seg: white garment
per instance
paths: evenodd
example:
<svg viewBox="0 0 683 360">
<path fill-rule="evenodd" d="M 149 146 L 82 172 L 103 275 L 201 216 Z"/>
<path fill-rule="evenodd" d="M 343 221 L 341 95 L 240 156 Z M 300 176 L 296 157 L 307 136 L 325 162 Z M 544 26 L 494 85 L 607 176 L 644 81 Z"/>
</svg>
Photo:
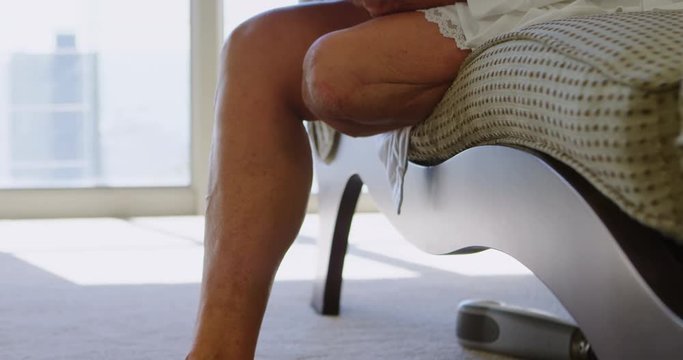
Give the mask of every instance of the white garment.
<svg viewBox="0 0 683 360">
<path fill-rule="evenodd" d="M 454 39 L 457 47 L 463 49 L 472 49 L 501 34 L 513 31 L 532 24 L 574 16 L 602 14 L 616 12 L 630 12 L 657 9 L 668 10 L 683 9 L 683 0 L 468 0 L 468 2 L 422 10 L 427 20 L 437 24 L 442 35 Z M 408 127 L 383 134 L 379 138 L 379 156 L 385 167 L 392 192 L 394 203 L 399 214 L 403 196 L 403 183 L 408 162 L 408 151 L 411 127 Z M 683 143 L 683 137 L 678 141 Z"/>
<path fill-rule="evenodd" d="M 386 169 L 388 180 L 392 188 L 392 199 L 399 215 L 403 197 L 403 183 L 408 163 L 407 153 L 409 144 L 411 127 L 404 128 L 381 134 L 378 136 L 379 156 Z"/>
<path fill-rule="evenodd" d="M 458 47 L 465 49 L 472 49 L 503 33 L 517 30 L 523 27 L 542 22 L 574 16 L 599 14 L 617 12 L 628 12 L 658 9 L 683 9 L 683 0 L 469 0 L 468 2 L 424 10 L 427 20 L 437 23 L 443 35 L 445 29 L 457 24 L 462 34 L 456 38 L 452 37 L 453 29 L 448 29 L 444 35 L 455 39 Z"/>
</svg>

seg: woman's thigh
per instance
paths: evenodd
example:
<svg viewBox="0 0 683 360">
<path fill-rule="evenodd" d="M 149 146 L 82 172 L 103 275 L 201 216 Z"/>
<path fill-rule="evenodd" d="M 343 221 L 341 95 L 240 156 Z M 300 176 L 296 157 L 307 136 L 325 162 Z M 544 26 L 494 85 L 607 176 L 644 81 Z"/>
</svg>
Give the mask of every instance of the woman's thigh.
<svg viewBox="0 0 683 360">
<path fill-rule="evenodd" d="M 312 45 L 304 63 L 304 96 L 309 107 L 315 113 L 333 125 L 342 123 L 364 125 L 374 133 L 413 124 L 422 120 L 429 115 L 457 75 L 458 68 L 470 51 L 457 48 L 454 40 L 441 35 L 437 25 L 426 20 L 421 12 L 407 12 L 372 19 L 352 27 L 325 35 Z"/>
</svg>

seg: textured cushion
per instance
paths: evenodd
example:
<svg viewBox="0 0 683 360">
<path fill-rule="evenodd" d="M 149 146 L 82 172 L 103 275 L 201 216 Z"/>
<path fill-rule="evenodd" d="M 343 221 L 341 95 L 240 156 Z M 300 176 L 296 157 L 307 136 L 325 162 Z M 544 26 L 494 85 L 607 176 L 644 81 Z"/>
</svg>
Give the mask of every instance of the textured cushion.
<svg viewBox="0 0 683 360">
<path fill-rule="evenodd" d="M 535 25 L 493 39 L 474 51 L 463 64 L 456 80 L 432 115 L 412 131 L 409 157 L 411 161 L 428 165 L 438 164 L 464 150 L 478 145 L 495 144 L 514 145 L 541 151 L 572 167 L 632 217 L 683 242 L 683 25 L 683 11 L 649 11 L 568 18 Z"/>
</svg>

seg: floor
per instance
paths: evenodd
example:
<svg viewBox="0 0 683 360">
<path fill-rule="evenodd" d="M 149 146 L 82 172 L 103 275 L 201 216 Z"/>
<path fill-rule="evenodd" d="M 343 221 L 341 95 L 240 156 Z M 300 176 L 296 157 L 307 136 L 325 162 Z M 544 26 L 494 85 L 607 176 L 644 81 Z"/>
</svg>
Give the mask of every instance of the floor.
<svg viewBox="0 0 683 360">
<path fill-rule="evenodd" d="M 201 276 L 203 219 L 199 217 L 165 217 L 161 218 L 41 220 L 0 221 L 0 359 L 182 359 L 190 344 Z M 422 253 L 404 240 L 380 214 L 358 214 L 354 220 L 345 270 L 341 317 L 323 317 L 315 315 L 310 307 L 311 282 L 316 266 L 315 238 L 317 233 L 318 216 L 309 215 L 296 242 L 283 263 L 274 286 L 256 359 L 504 359 L 497 356 L 464 349 L 457 344 L 454 333 L 454 323 L 458 302 L 468 298 L 496 299 L 522 306 L 529 306 L 568 318 L 567 314 L 543 285 L 520 264 L 506 255 L 492 251 L 466 256 L 434 256 Z"/>
</svg>

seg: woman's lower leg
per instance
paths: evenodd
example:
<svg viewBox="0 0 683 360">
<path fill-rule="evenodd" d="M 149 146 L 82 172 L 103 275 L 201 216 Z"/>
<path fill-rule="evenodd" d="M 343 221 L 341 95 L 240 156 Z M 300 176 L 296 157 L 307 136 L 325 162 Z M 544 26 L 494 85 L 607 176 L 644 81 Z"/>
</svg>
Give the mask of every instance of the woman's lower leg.
<svg viewBox="0 0 683 360">
<path fill-rule="evenodd" d="M 301 99 L 301 66 L 306 49 L 319 35 L 365 20 L 367 16 L 347 4 L 328 4 L 319 8 L 309 7 L 300 14 L 291 11 L 278 18 L 276 28 L 270 28 L 272 20 L 260 19 L 260 25 L 242 27 L 232 38 L 227 46 L 217 97 L 216 120 L 211 159 L 211 169 L 206 220 L 204 274 L 195 341 L 189 359 L 253 359 L 259 330 L 273 279 L 279 263 L 296 236 L 304 217 L 312 176 L 311 152 L 301 117 L 304 112 Z M 319 19 L 307 28 L 301 24 L 310 20 L 311 14 Z"/>
<path fill-rule="evenodd" d="M 212 150 L 210 183 L 205 236 L 205 264 L 196 337 L 190 359 L 253 359 L 258 334 L 274 275 L 282 258 L 296 236 L 303 218 L 311 182 L 311 156 L 306 134 L 301 119 L 310 114 L 302 99 L 302 69 L 303 59 L 311 44 L 322 35 L 367 21 L 368 14 L 343 1 L 301 7 L 268 14 L 248 23 L 233 34 L 226 49 L 217 99 L 215 137 Z M 323 64 L 321 74 L 335 74 L 340 77 L 329 83 L 338 85 L 352 73 L 365 84 L 399 84 L 388 88 L 374 88 L 358 102 L 344 93 L 356 94 L 357 88 L 342 89 L 332 103 L 343 104 L 342 115 L 351 114 L 337 123 L 349 133 L 362 134 L 376 133 L 398 127 L 403 123 L 380 125 L 372 123 L 385 117 L 394 119 L 408 113 L 407 122 L 414 123 L 426 116 L 446 88 L 440 85 L 451 80 L 465 53 L 455 51 L 452 44 L 441 37 L 434 25 L 415 15 L 397 15 L 374 21 L 335 37 L 344 41 L 333 44 L 331 54 L 342 54 Z M 396 106 L 406 104 L 405 97 L 427 96 L 425 100 L 414 104 L 414 113 Z M 403 84 L 438 84 L 433 92 L 421 87 L 417 93 Z M 388 62 L 394 65 L 392 73 L 381 65 Z M 315 98 L 326 89 L 313 87 Z"/>
</svg>

